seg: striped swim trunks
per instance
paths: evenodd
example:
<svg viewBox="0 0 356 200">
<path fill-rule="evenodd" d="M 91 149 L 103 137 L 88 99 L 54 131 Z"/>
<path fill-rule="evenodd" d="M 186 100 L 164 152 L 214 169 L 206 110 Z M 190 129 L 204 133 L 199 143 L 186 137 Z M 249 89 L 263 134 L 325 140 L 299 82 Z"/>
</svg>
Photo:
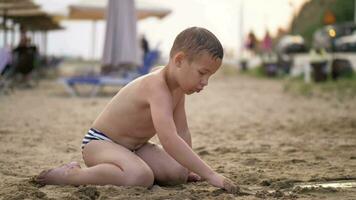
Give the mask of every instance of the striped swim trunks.
<svg viewBox="0 0 356 200">
<path fill-rule="evenodd" d="M 103 133 L 93 128 L 92 127 L 84 137 L 82 141 L 82 143 L 81 148 L 83 149 L 85 145 L 89 143 L 90 141 L 95 140 L 102 140 L 106 141 L 113 142 L 110 138 Z"/>
</svg>

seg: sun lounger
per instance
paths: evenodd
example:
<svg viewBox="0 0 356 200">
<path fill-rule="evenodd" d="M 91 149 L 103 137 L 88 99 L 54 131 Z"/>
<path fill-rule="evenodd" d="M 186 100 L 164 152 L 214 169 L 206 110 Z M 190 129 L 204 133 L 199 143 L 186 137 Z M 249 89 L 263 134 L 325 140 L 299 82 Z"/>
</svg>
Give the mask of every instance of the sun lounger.
<svg viewBox="0 0 356 200">
<path fill-rule="evenodd" d="M 70 95 L 75 96 L 79 96 L 80 93 L 76 87 L 78 85 L 88 85 L 92 87 L 90 94 L 91 97 L 96 96 L 97 94 L 103 86 L 123 86 L 127 84 L 138 77 L 149 73 L 150 69 L 155 63 L 159 56 L 158 50 L 149 52 L 144 60 L 143 66 L 138 68 L 137 71 L 131 72 L 126 73 L 123 77 L 117 77 L 100 75 L 82 76 L 78 76 L 66 78 L 60 78 L 59 81 L 61 83 L 65 86 L 66 90 Z"/>
</svg>

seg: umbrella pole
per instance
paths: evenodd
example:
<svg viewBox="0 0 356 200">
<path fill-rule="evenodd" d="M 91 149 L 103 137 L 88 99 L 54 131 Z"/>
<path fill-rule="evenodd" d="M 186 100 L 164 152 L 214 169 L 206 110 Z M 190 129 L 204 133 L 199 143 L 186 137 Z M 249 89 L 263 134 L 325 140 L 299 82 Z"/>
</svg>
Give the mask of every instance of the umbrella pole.
<svg viewBox="0 0 356 200">
<path fill-rule="evenodd" d="M 93 61 L 95 59 L 95 55 L 96 41 L 96 32 L 97 32 L 96 28 L 97 30 L 96 25 L 97 21 L 95 19 L 92 23 L 92 46 L 91 57 Z"/>
<path fill-rule="evenodd" d="M 45 57 L 47 56 L 47 31 L 43 31 L 42 34 L 42 39 L 43 51 L 42 52 Z"/>
<path fill-rule="evenodd" d="M 4 39 L 3 41 L 4 47 L 6 46 L 7 42 L 7 29 L 6 25 L 7 21 L 7 9 L 2 10 L 4 11 L 3 18 L 4 35 Z"/>
<path fill-rule="evenodd" d="M 240 3 L 240 11 L 239 22 L 238 26 L 239 28 L 238 33 L 239 31 L 239 37 L 240 43 L 238 49 L 240 51 L 238 51 L 240 58 L 244 49 L 244 0 L 241 0 Z"/>
<path fill-rule="evenodd" d="M 12 49 L 15 45 L 15 23 L 12 23 L 11 39 L 11 47 Z"/>
</svg>

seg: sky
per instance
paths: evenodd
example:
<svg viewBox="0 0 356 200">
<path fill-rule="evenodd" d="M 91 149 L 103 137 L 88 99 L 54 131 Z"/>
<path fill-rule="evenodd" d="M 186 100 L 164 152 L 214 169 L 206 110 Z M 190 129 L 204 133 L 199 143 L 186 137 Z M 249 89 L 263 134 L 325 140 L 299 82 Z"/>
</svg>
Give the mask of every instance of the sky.
<svg viewBox="0 0 356 200">
<path fill-rule="evenodd" d="M 159 48 L 162 52 L 163 56 L 167 56 L 175 37 L 178 33 L 186 28 L 193 26 L 198 26 L 206 28 L 212 32 L 218 37 L 225 49 L 226 54 L 233 56 L 237 55 L 241 46 L 242 37 L 246 36 L 249 31 L 254 31 L 258 38 L 262 38 L 268 29 L 273 36 L 277 32 L 278 28 L 287 28 L 291 21 L 294 13 L 298 11 L 303 3 L 308 0 L 270 0 L 266 1 L 262 0 L 144 0 L 154 6 L 167 8 L 172 10 L 171 14 L 162 19 L 150 18 L 138 21 L 137 27 L 138 35 L 144 34 L 147 38 L 152 48 Z M 62 21 L 61 25 L 66 29 L 50 32 L 48 36 L 48 45 L 47 49 L 48 53 L 54 55 L 77 56 L 85 58 L 91 58 L 100 59 L 102 55 L 103 43 L 105 35 L 105 21 L 100 21 L 96 23 L 95 42 L 95 48 L 92 48 L 93 32 L 93 22 L 87 21 Z M 65 14 L 67 12 L 66 7 L 71 4 L 84 3 L 89 0 L 34 0 L 46 11 Z"/>
</svg>

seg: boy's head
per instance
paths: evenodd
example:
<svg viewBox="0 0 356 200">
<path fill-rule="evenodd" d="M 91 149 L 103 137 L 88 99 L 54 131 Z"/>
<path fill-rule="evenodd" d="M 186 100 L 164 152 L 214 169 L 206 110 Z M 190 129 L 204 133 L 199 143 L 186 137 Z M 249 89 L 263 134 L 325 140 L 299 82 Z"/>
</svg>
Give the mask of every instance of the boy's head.
<svg viewBox="0 0 356 200">
<path fill-rule="evenodd" d="M 170 52 L 170 58 L 173 58 L 176 53 L 180 52 L 184 52 L 189 61 L 192 62 L 195 58 L 199 57 L 203 53 L 208 53 L 212 58 L 217 59 L 223 59 L 223 49 L 221 44 L 214 34 L 206 29 L 198 27 L 193 27 L 186 29 L 180 33 L 179 33 L 174 42 Z"/>
<path fill-rule="evenodd" d="M 222 62 L 223 56 L 223 49 L 221 44 L 214 34 L 204 28 L 192 27 L 181 32 L 176 38 L 170 53 L 170 63 L 174 66 L 175 72 L 175 77 L 181 89 L 187 94 L 191 94 L 195 92 L 199 92 L 208 84 L 208 80 L 219 68 Z"/>
</svg>

